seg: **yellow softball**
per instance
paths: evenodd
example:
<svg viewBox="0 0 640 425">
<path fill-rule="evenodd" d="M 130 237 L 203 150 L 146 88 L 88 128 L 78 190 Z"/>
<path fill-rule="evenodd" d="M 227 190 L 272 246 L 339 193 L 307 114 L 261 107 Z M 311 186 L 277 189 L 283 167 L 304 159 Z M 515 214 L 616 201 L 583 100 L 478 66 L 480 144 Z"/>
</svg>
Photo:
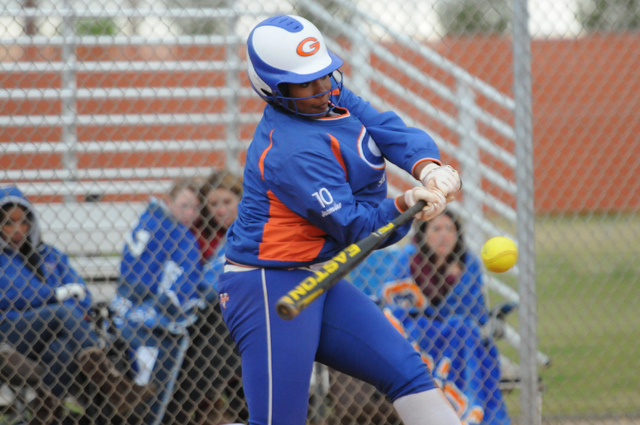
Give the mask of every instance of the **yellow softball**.
<svg viewBox="0 0 640 425">
<path fill-rule="evenodd" d="M 506 237 L 493 237 L 484 244 L 481 251 L 481 257 L 487 269 L 494 272 L 499 273 L 507 271 L 516 263 L 518 256 L 518 251 L 515 242 Z"/>
</svg>

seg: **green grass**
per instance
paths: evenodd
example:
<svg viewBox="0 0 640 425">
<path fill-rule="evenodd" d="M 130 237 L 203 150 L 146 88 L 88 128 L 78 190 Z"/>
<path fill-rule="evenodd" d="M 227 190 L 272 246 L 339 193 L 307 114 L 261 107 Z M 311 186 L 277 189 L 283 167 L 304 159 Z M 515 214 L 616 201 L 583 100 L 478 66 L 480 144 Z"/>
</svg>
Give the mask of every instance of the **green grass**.
<svg viewBox="0 0 640 425">
<path fill-rule="evenodd" d="M 640 217 L 632 216 L 540 217 L 536 223 L 536 259 L 538 330 L 538 348 L 552 358 L 551 368 L 539 370 L 546 388 L 543 398 L 543 416 L 640 416 L 640 303 Z M 519 392 L 506 396 L 512 415 L 518 415 Z M 500 341 L 500 348 L 512 358 L 517 358 L 517 353 Z M 509 320 L 517 327 L 517 314 Z"/>
</svg>

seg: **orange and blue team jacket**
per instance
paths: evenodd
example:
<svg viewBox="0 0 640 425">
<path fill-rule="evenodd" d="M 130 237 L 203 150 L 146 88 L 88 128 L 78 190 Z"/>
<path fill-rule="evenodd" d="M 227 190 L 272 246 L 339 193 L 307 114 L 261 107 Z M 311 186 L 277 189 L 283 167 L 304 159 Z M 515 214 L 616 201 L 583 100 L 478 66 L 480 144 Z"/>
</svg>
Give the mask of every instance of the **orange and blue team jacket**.
<svg viewBox="0 0 640 425">
<path fill-rule="evenodd" d="M 393 198 L 387 198 L 385 158 L 411 174 L 417 163 L 428 160 L 439 162 L 439 151 L 433 139 L 424 131 L 410 127 L 394 112 L 381 112 L 344 87 L 334 112 L 340 114 L 320 119 L 307 119 L 268 104 L 247 153 L 244 175 L 244 191 L 237 218 L 228 233 L 226 257 L 229 262 L 241 265 L 282 268 L 305 266 L 328 260 L 349 244 L 356 242 L 401 214 Z M 405 235 L 411 227 L 408 223 L 386 241 L 385 245 L 394 243 Z"/>
</svg>

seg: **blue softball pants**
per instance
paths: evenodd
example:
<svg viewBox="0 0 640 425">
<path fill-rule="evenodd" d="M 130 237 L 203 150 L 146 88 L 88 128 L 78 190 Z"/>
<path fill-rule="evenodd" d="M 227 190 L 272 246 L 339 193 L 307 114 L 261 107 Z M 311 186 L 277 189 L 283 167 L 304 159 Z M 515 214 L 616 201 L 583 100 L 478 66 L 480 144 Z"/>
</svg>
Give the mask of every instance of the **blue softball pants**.
<svg viewBox="0 0 640 425">
<path fill-rule="evenodd" d="M 301 269 L 250 269 L 250 271 L 226 272 L 222 275 L 219 284 L 220 299 L 223 316 L 241 354 L 244 391 L 249 410 L 249 423 L 257 425 L 301 425 L 306 423 L 310 380 L 314 360 L 371 384 L 394 400 L 402 396 L 432 389 L 436 387 L 429 371 L 418 353 L 398 330 L 394 328 L 375 303 L 346 280 L 341 280 L 330 290 L 312 303 L 294 319 L 286 322 L 277 315 L 275 305 L 279 298 L 313 272 Z"/>
</svg>

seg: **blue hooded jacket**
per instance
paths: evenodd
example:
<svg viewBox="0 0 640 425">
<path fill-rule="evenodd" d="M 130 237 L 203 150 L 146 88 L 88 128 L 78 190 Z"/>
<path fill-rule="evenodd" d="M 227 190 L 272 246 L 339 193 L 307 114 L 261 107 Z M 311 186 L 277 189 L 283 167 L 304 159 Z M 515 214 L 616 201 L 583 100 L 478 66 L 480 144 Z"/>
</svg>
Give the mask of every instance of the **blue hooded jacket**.
<svg viewBox="0 0 640 425">
<path fill-rule="evenodd" d="M 68 283 L 79 283 L 86 287 L 85 282 L 70 265 L 68 257 L 56 248 L 43 242 L 38 219 L 32 204 L 17 187 L 13 186 L 0 187 L 0 208 L 8 204 L 16 204 L 25 208 L 31 221 L 31 228 L 28 237 L 32 245 L 42 258 L 42 269 L 45 278 L 43 282 L 29 267 L 24 256 L 8 245 L 4 238 L 0 238 L 0 319 L 7 318 L 13 319 L 19 317 L 22 311 L 40 307 L 44 305 L 58 303 L 55 297 L 55 289 Z M 92 301 L 88 289 L 87 296 L 81 301 L 72 297 L 63 302 L 70 305 L 77 305 L 88 312 Z"/>
</svg>

